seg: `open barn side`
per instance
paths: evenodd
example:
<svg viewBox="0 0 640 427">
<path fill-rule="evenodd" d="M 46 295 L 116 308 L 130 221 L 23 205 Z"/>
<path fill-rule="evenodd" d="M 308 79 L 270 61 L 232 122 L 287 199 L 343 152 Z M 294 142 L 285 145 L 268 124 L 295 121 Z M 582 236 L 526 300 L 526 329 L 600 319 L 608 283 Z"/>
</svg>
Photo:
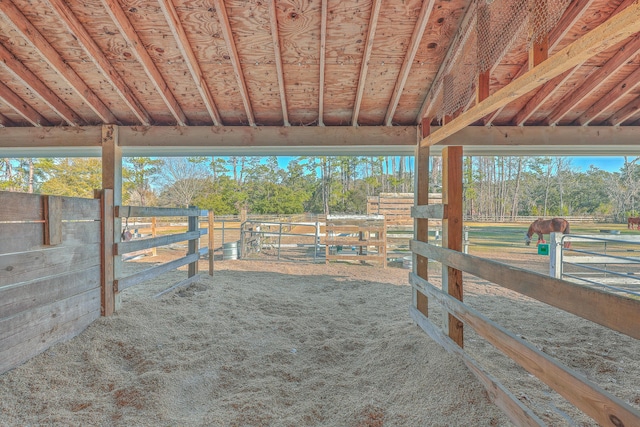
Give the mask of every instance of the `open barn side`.
<svg viewBox="0 0 640 427">
<path fill-rule="evenodd" d="M 99 199 L 85 199 L 2 192 L 0 208 L 0 316 L 0 373 L 13 368 L 58 342 L 64 341 L 80 333 L 100 315 L 101 299 L 101 204 Z"/>
</svg>

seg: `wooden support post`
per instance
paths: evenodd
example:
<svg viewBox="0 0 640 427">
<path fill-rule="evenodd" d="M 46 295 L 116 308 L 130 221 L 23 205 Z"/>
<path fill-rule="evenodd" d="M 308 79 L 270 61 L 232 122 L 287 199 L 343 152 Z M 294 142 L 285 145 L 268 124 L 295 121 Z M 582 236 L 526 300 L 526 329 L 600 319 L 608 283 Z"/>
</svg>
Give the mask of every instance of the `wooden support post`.
<svg viewBox="0 0 640 427">
<path fill-rule="evenodd" d="M 198 232 L 199 216 L 188 216 L 188 232 Z M 188 240 L 188 255 L 197 254 L 199 251 L 199 237 L 196 239 Z M 198 260 L 197 260 L 188 264 L 188 278 L 195 276 L 198 272 Z M 190 206 L 191 209 L 195 206 Z"/>
<path fill-rule="evenodd" d="M 214 243 L 215 245 L 214 232 L 214 212 L 210 210 L 208 213 L 208 244 L 209 266 L 209 275 L 213 277 L 214 271 L 214 252 L 215 248 Z"/>
<path fill-rule="evenodd" d="M 443 168 L 443 188 L 442 192 L 443 202 L 447 207 L 447 215 L 442 222 L 443 235 L 442 240 L 442 247 L 462 252 L 463 223 L 462 196 L 463 189 L 462 180 L 462 158 L 463 148 L 459 146 L 444 147 L 442 152 Z M 451 267 L 443 268 L 442 287 L 445 292 L 459 300 L 463 301 L 463 292 L 462 271 Z M 446 320 L 449 337 L 461 347 L 463 347 L 463 323 L 449 313 Z"/>
<path fill-rule="evenodd" d="M 119 128 L 115 125 L 102 125 L 102 185 L 104 190 L 109 189 L 113 191 L 112 204 L 104 207 L 111 210 L 109 217 L 113 219 L 113 232 L 112 245 L 107 252 L 113 259 L 111 265 L 112 271 L 107 275 L 112 278 L 111 285 L 115 285 L 116 282 L 121 276 L 122 265 L 121 256 L 114 256 L 113 245 L 121 241 L 121 230 L 122 224 L 121 219 L 114 217 L 115 207 L 122 205 L 122 150 L 119 143 Z M 114 289 L 114 310 L 119 310 L 121 306 L 121 297 L 117 289 Z"/>
<path fill-rule="evenodd" d="M 548 58 L 549 42 L 549 34 L 544 34 L 543 36 L 539 36 L 534 33 L 534 27 L 544 28 L 546 23 L 547 15 L 546 17 L 547 4 L 546 6 L 547 1 L 543 1 L 536 7 L 534 7 L 532 19 L 530 21 L 530 28 L 529 32 L 531 37 L 533 38 L 530 50 L 529 51 L 529 70 L 533 69 Z"/>
<path fill-rule="evenodd" d="M 429 204 L 429 158 L 430 150 L 428 146 L 422 147 L 418 145 L 415 158 L 416 163 L 415 168 L 416 173 L 415 194 L 415 204 L 419 206 Z M 428 258 L 418 255 L 414 255 L 413 269 L 418 276 L 428 281 Z M 415 219 L 414 222 L 416 240 L 424 242 L 428 242 L 428 219 Z M 416 309 L 426 316 L 428 316 L 428 297 L 414 289 L 413 298 Z M 430 119 L 423 119 L 421 129 L 421 139 L 427 137 L 430 131 Z"/>
<path fill-rule="evenodd" d="M 114 233 L 113 229 L 114 225 L 113 190 L 108 189 L 94 191 L 94 197 L 101 199 L 101 303 L 101 316 L 110 316 L 114 313 L 115 309 L 114 278 L 113 274 L 114 272 L 113 264 L 114 260 L 113 252 L 114 244 L 113 239 Z"/>
<path fill-rule="evenodd" d="M 44 245 L 57 245 L 61 244 L 63 239 L 62 232 L 62 198 L 58 196 L 44 196 L 43 200 L 44 202 L 44 217 L 45 221 L 44 226 Z"/>
<path fill-rule="evenodd" d="M 151 233 L 153 238 L 155 238 L 157 235 L 157 221 L 156 217 L 152 217 L 151 222 Z M 154 247 L 152 249 L 152 256 L 156 256 L 157 254 L 157 249 L 158 248 Z"/>
</svg>

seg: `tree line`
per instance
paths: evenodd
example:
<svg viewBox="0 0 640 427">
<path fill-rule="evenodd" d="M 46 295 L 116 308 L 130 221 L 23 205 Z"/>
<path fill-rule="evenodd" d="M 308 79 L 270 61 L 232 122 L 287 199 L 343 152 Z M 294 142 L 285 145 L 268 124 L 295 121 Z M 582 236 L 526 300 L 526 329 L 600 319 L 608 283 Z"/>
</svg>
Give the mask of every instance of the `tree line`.
<svg viewBox="0 0 640 427">
<path fill-rule="evenodd" d="M 284 165 L 275 157 L 232 156 L 220 157 L 125 158 L 123 162 L 123 203 L 144 206 L 194 206 L 214 210 L 218 215 L 237 214 L 243 209 L 256 214 L 336 213 L 365 214 L 367 198 L 385 192 L 414 192 L 414 157 L 329 157 L 317 156 L 295 157 Z M 624 166 L 617 172 L 608 172 L 593 166 L 586 171 L 578 171 L 567 157 L 466 156 L 463 165 L 464 210 L 467 217 L 507 221 L 519 216 L 606 216 L 622 222 L 628 216 L 637 216 L 640 190 L 636 184 L 640 175 L 639 158 L 624 158 Z M 97 158 L 0 159 L 0 190 L 84 197 L 93 197 L 93 190 L 101 187 L 101 160 Z M 430 192 L 440 192 L 442 183 L 441 157 L 433 156 L 430 162 Z"/>
</svg>

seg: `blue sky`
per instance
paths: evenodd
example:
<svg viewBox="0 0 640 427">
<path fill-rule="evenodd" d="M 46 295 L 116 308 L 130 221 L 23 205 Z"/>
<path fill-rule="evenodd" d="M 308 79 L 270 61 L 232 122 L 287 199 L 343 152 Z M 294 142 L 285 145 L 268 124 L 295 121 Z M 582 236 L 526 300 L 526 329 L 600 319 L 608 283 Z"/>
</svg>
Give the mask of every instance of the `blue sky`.
<svg viewBox="0 0 640 427">
<path fill-rule="evenodd" d="M 572 160 L 572 165 L 577 169 L 581 171 L 587 171 L 592 164 L 599 169 L 610 172 L 619 172 L 624 163 L 624 157 L 620 156 L 599 156 L 595 157 L 581 156 L 576 156 L 574 157 L 570 157 Z M 294 159 L 296 157 L 284 156 L 278 156 L 278 165 L 285 170 L 290 160 Z"/>
<path fill-rule="evenodd" d="M 612 172 L 619 172 L 624 163 L 624 157 L 618 156 L 612 156 L 586 157 L 580 156 L 578 157 L 571 157 L 573 166 L 582 171 L 587 171 L 591 165 L 605 171 Z"/>
</svg>

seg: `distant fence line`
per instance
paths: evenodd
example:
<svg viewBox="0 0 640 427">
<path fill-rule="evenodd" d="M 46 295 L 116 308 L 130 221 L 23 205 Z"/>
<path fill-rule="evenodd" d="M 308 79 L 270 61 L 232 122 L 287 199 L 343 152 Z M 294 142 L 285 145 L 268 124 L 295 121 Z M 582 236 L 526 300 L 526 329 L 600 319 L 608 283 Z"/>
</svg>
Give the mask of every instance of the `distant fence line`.
<svg viewBox="0 0 640 427">
<path fill-rule="evenodd" d="M 464 220 L 472 222 L 532 222 L 542 217 L 546 218 L 559 217 L 564 218 L 571 223 L 614 223 L 617 221 L 611 216 L 573 216 L 551 215 L 541 216 L 543 215 L 529 216 L 514 216 L 516 217 L 506 216 L 502 217 L 498 216 L 464 215 Z"/>
</svg>

